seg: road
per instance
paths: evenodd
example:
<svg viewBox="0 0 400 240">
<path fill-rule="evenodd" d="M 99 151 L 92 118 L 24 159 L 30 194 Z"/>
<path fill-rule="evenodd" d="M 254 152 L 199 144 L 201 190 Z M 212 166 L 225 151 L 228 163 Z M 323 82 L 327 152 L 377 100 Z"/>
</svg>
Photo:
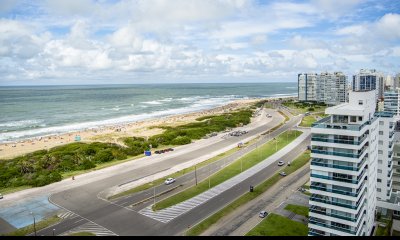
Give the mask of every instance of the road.
<svg viewBox="0 0 400 240">
<path fill-rule="evenodd" d="M 229 203 L 233 199 L 243 194 L 248 191 L 248 186 L 255 185 L 260 182 L 271 176 L 277 171 L 276 164 L 244 181 L 240 184 L 225 192 L 193 210 L 196 214 L 190 212 L 183 215 L 178 218 L 173 220 L 167 224 L 164 224 L 141 215 L 131 209 L 125 207 L 107 203 L 102 201 L 97 204 L 104 204 L 97 211 L 81 214 L 80 215 L 88 219 L 92 219 L 93 221 L 119 235 L 172 235 L 181 234 L 188 226 L 192 226 L 200 220 Z M 292 151 L 284 156 L 285 159 L 293 159 L 299 154 L 305 150 L 308 144 L 306 141 Z M 61 223 L 61 229 L 65 229 L 64 223 Z M 49 230 L 44 236 L 52 233 Z M 60 227 L 54 226 L 55 230 Z M 73 207 L 72 205 L 68 207 Z"/>
</svg>

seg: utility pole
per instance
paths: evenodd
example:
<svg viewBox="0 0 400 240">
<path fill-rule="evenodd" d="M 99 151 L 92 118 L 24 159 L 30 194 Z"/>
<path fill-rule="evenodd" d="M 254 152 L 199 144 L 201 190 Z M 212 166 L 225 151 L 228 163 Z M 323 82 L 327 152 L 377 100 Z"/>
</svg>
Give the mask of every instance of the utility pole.
<svg viewBox="0 0 400 240">
<path fill-rule="evenodd" d="M 153 205 L 157 204 L 156 203 L 156 187 L 154 184 L 154 204 Z"/>
<path fill-rule="evenodd" d="M 37 236 L 36 228 L 35 217 L 33 212 L 30 212 L 33 217 L 34 227 L 34 235 Z"/>
<path fill-rule="evenodd" d="M 211 186 L 210 182 L 211 178 L 211 164 L 209 164 L 209 190 Z"/>
<path fill-rule="evenodd" d="M 195 165 L 195 179 L 196 187 L 198 185 L 197 176 L 197 165 Z"/>
</svg>

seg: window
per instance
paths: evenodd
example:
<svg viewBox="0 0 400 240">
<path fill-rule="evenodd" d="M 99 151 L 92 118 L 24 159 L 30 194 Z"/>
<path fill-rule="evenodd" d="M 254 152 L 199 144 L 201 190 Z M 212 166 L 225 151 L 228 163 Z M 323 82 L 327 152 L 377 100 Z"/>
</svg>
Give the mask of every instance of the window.
<svg viewBox="0 0 400 240">
<path fill-rule="evenodd" d="M 363 101 L 361 100 L 359 100 L 359 105 L 363 105 Z"/>
<path fill-rule="evenodd" d="M 382 170 L 380 169 L 378 169 L 378 173 L 382 173 Z"/>
<path fill-rule="evenodd" d="M 383 164 L 383 161 L 382 160 L 378 160 L 378 164 Z"/>
<path fill-rule="evenodd" d="M 385 122 L 381 121 L 380 120 L 379 125 L 383 126 L 385 124 L 383 123 Z"/>
<path fill-rule="evenodd" d="M 381 188 L 377 188 L 377 192 L 381 192 Z"/>
<path fill-rule="evenodd" d="M 377 181 L 379 183 L 383 182 L 381 181 L 383 180 L 378 178 Z"/>
<path fill-rule="evenodd" d="M 357 122 L 357 117 L 355 116 L 351 116 L 350 118 L 350 122 L 354 123 Z"/>
<path fill-rule="evenodd" d="M 379 131 L 379 135 L 383 135 L 383 131 Z"/>
<path fill-rule="evenodd" d="M 384 151 L 380 150 L 379 149 L 378 154 L 383 154 L 383 152 Z"/>
<path fill-rule="evenodd" d="M 381 139 L 379 142 L 379 145 L 383 145 L 383 141 Z"/>
<path fill-rule="evenodd" d="M 359 117 L 358 119 L 359 121 L 363 121 L 363 117 Z"/>
</svg>

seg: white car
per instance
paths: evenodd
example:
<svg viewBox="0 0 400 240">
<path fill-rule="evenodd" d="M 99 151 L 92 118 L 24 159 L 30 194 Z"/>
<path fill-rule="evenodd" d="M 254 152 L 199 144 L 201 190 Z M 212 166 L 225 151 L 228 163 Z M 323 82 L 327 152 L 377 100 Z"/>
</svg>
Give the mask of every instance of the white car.
<svg viewBox="0 0 400 240">
<path fill-rule="evenodd" d="M 165 180 L 165 184 L 168 185 L 174 183 L 176 180 L 173 178 L 169 178 Z"/>
<path fill-rule="evenodd" d="M 284 172 L 281 172 L 279 173 L 281 177 L 282 175 L 283 177 L 288 175 Z"/>
<path fill-rule="evenodd" d="M 282 166 L 286 164 L 282 161 L 279 161 L 278 164 L 278 166 Z"/>
<path fill-rule="evenodd" d="M 3 199 L 3 195 L 1 193 L 0 195 L 0 199 Z"/>
</svg>

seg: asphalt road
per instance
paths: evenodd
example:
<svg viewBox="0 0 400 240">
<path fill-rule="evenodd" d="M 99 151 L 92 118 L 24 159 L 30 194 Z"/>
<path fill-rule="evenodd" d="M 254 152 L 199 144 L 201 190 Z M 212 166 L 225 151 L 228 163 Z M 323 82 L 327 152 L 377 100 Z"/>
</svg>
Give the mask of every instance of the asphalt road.
<svg viewBox="0 0 400 240">
<path fill-rule="evenodd" d="M 166 224 L 148 218 L 125 206 L 123 200 L 128 204 L 147 198 L 153 194 L 152 190 L 140 194 L 129 199 L 120 199 L 121 202 L 111 203 L 98 198 L 98 193 L 108 188 L 125 182 L 133 176 L 137 177 L 146 176 L 158 171 L 187 161 L 210 152 L 227 146 L 240 140 L 249 137 L 245 135 L 238 138 L 229 138 L 210 146 L 193 151 L 166 161 L 138 169 L 79 187 L 55 194 L 50 197 L 50 201 L 59 206 L 75 213 L 80 216 L 75 219 L 64 221 L 50 228 L 38 232 L 38 235 L 52 235 L 55 228 L 55 234 L 59 234 L 75 227 L 77 223 L 82 224 L 89 220 L 119 235 L 173 235 L 178 234 L 185 230 L 188 225 L 192 225 L 216 210 L 222 207 L 236 196 L 239 196 L 248 190 L 248 186 L 255 183 L 258 179 L 265 179 L 268 173 L 272 174 L 277 170 L 273 167 L 266 169 L 266 171 L 256 175 L 237 186 L 212 199 L 208 202 Z M 249 134 L 259 135 L 278 123 L 273 121 L 267 126 L 262 126 L 252 130 Z M 305 149 L 308 143 L 304 143 L 293 151 L 287 154 L 298 154 Z M 291 121 L 279 130 L 284 131 L 294 126 L 298 119 Z M 200 177 L 207 173 L 199 169 Z M 160 186 L 159 192 L 163 191 L 165 186 Z"/>
</svg>

